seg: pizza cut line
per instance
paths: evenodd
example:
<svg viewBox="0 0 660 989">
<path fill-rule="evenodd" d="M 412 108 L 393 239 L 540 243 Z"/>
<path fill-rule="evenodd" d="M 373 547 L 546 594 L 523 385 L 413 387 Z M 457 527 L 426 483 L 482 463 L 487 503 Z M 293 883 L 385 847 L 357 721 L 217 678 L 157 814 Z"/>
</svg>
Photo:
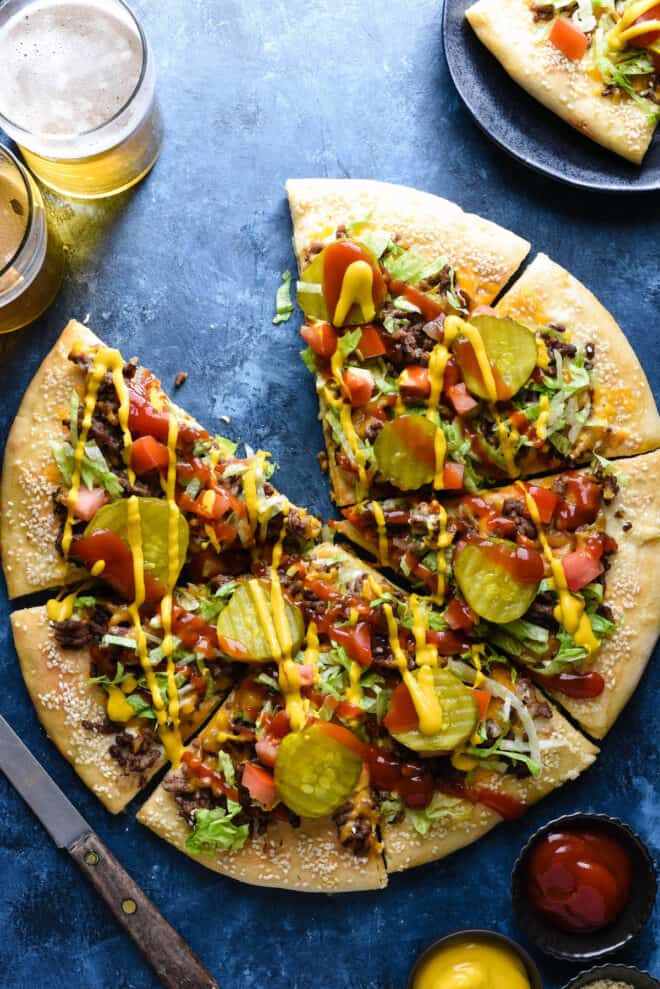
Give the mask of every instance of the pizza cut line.
<svg viewBox="0 0 660 989">
<path fill-rule="evenodd" d="M 46 605 L 14 611 L 11 623 L 25 682 L 46 731 L 83 780 L 113 813 L 121 810 L 166 763 L 170 768 L 138 815 L 140 821 L 206 867 L 248 883 L 327 892 L 381 888 L 390 873 L 442 857 L 470 843 L 588 768 L 599 750 L 560 712 L 562 707 L 592 738 L 602 738 L 635 688 L 657 638 L 660 615 L 652 594 L 660 528 L 657 498 L 659 420 L 646 379 L 620 329 L 584 287 L 541 255 L 497 302 L 528 250 L 527 242 L 436 197 L 377 182 L 289 182 L 306 342 L 311 345 L 322 410 L 338 413 L 328 450 L 335 493 L 344 510 L 335 531 L 377 559 L 372 567 L 273 487 L 268 456 L 212 435 L 170 400 L 152 371 L 107 346 L 79 323 L 70 323 L 28 388 L 9 438 L 3 473 L 2 559 L 11 596 L 59 588 Z M 402 464 L 384 481 L 364 458 L 364 474 L 337 461 L 337 448 L 349 459 L 352 433 L 366 441 L 369 416 L 381 423 L 425 422 L 433 429 L 432 477 L 419 483 L 420 445 L 415 425 L 399 435 Z M 358 403 L 346 375 L 373 381 L 367 403 Z M 348 261 L 336 271 L 317 272 L 335 243 Z M 427 371 L 430 391 L 411 400 L 409 381 Z M 465 443 L 466 419 L 483 435 L 489 447 Z M 383 574 L 388 567 L 413 589 L 406 591 Z M 447 456 L 451 432 L 464 435 Z M 330 340 L 335 349 L 320 354 L 317 342 Z M 546 466 L 559 473 L 528 479 Z"/>
</svg>

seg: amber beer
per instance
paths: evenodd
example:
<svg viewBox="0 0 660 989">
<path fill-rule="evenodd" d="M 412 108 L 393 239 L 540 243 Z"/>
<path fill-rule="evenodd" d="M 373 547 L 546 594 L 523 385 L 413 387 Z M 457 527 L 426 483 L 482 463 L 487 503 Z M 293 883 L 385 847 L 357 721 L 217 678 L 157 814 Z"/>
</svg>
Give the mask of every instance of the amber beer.
<svg viewBox="0 0 660 989">
<path fill-rule="evenodd" d="M 41 181 L 63 195 L 84 198 L 97 198 L 113 195 L 134 185 L 150 170 L 159 155 L 162 133 L 155 93 L 155 74 L 152 56 L 137 20 L 122 0 L 5 0 L 0 6 L 0 125 L 18 144 L 29 167 Z"/>
<path fill-rule="evenodd" d="M 53 299 L 61 283 L 63 271 L 63 259 L 59 244 L 48 235 L 42 199 L 36 183 L 12 154 L 0 145 L 0 333 L 9 332 L 30 323 L 42 313 Z"/>
</svg>

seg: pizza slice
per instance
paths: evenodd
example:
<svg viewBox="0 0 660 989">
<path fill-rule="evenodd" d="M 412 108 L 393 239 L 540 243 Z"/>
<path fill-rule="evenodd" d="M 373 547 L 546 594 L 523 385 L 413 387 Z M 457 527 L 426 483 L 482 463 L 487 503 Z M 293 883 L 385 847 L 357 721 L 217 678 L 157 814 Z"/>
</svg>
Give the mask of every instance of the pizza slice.
<svg viewBox="0 0 660 989">
<path fill-rule="evenodd" d="M 400 218 L 397 194 L 407 203 L 404 193 L 388 186 L 387 205 L 376 208 L 361 183 L 289 183 L 296 249 L 302 266 L 297 296 L 306 318 L 301 333 L 308 346 L 302 357 L 315 378 L 335 501 L 340 508 L 360 500 L 416 491 L 474 491 L 519 476 L 528 476 L 589 460 L 594 451 L 609 456 L 642 452 L 660 445 L 660 421 L 647 380 L 632 349 L 611 316 L 584 286 L 541 254 L 493 309 L 482 303 L 500 288 L 489 275 L 484 290 L 464 290 L 461 273 L 440 254 L 444 231 L 439 227 L 436 258 L 416 253 L 416 214 L 409 205 L 408 233 Z M 314 228 L 327 239 L 307 240 Z M 424 219 L 422 201 L 410 196 Z M 396 222 L 388 225 L 387 208 Z"/>
<path fill-rule="evenodd" d="M 466 17 L 479 38 L 513 79 L 544 105 L 588 137 L 632 162 L 640 164 L 651 142 L 659 116 L 658 112 L 660 52 L 660 4 L 655 0 L 494 0 L 479 0 L 466 11 Z"/>
<path fill-rule="evenodd" d="M 354 556 L 333 544 L 321 544 L 298 559 L 275 552 L 271 566 L 239 583 L 217 623 L 219 646 L 250 670 L 139 813 L 139 820 L 207 867 L 247 882 L 317 891 L 335 891 L 384 885 L 381 852 L 390 871 L 416 864 L 412 851 L 406 860 L 401 851 L 410 829 L 424 845 L 426 858 L 437 858 L 474 839 L 501 820 L 520 816 L 528 805 L 591 765 L 598 750 L 567 724 L 527 676 L 514 674 L 506 658 L 469 629 L 451 630 L 446 608 L 404 592 Z M 427 836 L 440 822 L 451 839 L 431 847 Z"/>
<path fill-rule="evenodd" d="M 592 467 L 502 487 L 444 502 L 415 498 L 365 502 L 344 510 L 345 520 L 333 526 L 438 601 L 448 601 L 447 613 L 451 629 L 470 629 L 526 669 L 534 681 L 550 693 L 592 737 L 603 738 L 631 696 L 652 653 L 660 630 L 660 608 L 655 593 L 660 533 L 659 451 L 611 463 L 597 457 Z"/>
<path fill-rule="evenodd" d="M 145 548 L 148 598 L 168 582 L 168 524 L 179 526 L 179 568 L 186 567 L 185 575 L 199 580 L 248 567 L 252 548 L 275 540 L 285 513 L 290 531 L 298 539 L 313 541 L 320 533 L 320 522 L 292 504 L 269 483 L 273 468 L 263 450 L 241 458 L 235 456 L 236 443 L 211 434 L 168 398 L 157 378 L 135 359 L 126 362 L 117 350 L 105 346 L 86 326 L 71 320 L 44 361 L 25 394 L 7 441 L 2 478 L 2 560 L 10 598 L 62 585 L 95 570 L 120 594 L 130 597 L 131 573 L 127 557 L 128 501 L 138 499 L 142 524 L 148 537 Z"/>
</svg>

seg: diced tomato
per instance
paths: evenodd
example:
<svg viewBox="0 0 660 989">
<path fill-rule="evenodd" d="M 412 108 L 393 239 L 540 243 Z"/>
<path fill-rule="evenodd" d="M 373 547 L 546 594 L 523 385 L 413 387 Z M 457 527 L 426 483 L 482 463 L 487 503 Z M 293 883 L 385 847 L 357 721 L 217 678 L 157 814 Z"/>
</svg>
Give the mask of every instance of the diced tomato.
<svg viewBox="0 0 660 989">
<path fill-rule="evenodd" d="M 348 729 L 332 722 L 319 720 L 314 724 L 324 733 L 331 738 L 353 751 L 364 760 L 369 759 L 370 747 L 359 739 Z"/>
<path fill-rule="evenodd" d="M 411 397 L 425 398 L 429 396 L 431 389 L 430 375 L 427 368 L 419 365 L 411 365 L 403 369 L 398 379 L 398 383 L 400 391 Z"/>
<path fill-rule="evenodd" d="M 177 480 L 181 485 L 185 486 L 194 478 L 198 481 L 202 487 L 208 487 L 211 481 L 211 471 L 209 467 L 197 458 L 192 458 L 187 461 L 179 461 L 177 464 Z"/>
<path fill-rule="evenodd" d="M 501 538 L 509 539 L 515 537 L 516 533 L 516 524 L 514 520 L 503 516 L 499 516 L 495 515 L 487 520 L 487 525 L 488 531 Z"/>
<path fill-rule="evenodd" d="M 301 336 L 315 354 L 320 357 L 326 359 L 330 358 L 335 353 L 338 342 L 338 334 L 329 322 L 318 322 L 316 323 L 303 325 L 300 331 Z"/>
<path fill-rule="evenodd" d="M 265 766 L 272 768 L 275 766 L 277 751 L 279 747 L 280 741 L 269 736 L 266 736 L 255 743 L 255 752 L 261 763 Z"/>
<path fill-rule="evenodd" d="M 602 675 L 596 671 L 590 671 L 584 674 L 562 673 L 547 677 L 538 677 L 538 682 L 549 689 L 576 699 L 590 699 L 601 695 L 605 688 L 605 681 Z"/>
<path fill-rule="evenodd" d="M 284 738 L 291 730 L 289 715 L 286 711 L 282 709 L 275 714 L 270 722 L 268 729 L 268 734 L 278 738 Z"/>
<path fill-rule="evenodd" d="M 218 489 L 210 489 L 200 493 L 195 500 L 195 513 L 204 519 L 211 521 L 215 521 L 219 519 L 229 511 L 230 507 L 230 499 L 227 493 Z"/>
<path fill-rule="evenodd" d="M 436 647 L 440 655 L 448 656 L 460 654 L 470 648 L 469 642 L 455 631 L 441 631 L 430 629 L 426 632 L 427 641 Z"/>
<path fill-rule="evenodd" d="M 394 690 L 390 699 L 388 711 L 382 723 L 392 733 L 398 733 L 410 731 L 416 729 L 419 724 L 419 717 L 407 686 L 402 680 Z"/>
<path fill-rule="evenodd" d="M 445 369 L 443 383 L 443 393 L 448 396 L 450 389 L 461 382 L 461 372 L 458 364 L 453 356 L 448 359 Z"/>
<path fill-rule="evenodd" d="M 169 464 L 169 454 L 167 445 L 156 440 L 151 434 L 137 438 L 132 444 L 130 453 L 131 465 L 136 474 L 140 476 L 155 470 L 166 470 Z"/>
<path fill-rule="evenodd" d="M 336 715 L 341 719 L 357 719 L 362 717 L 364 713 L 362 708 L 347 701 L 342 701 L 336 706 L 335 711 Z"/>
<path fill-rule="evenodd" d="M 243 768 L 242 783 L 249 793 L 251 798 L 255 801 L 270 809 L 277 799 L 274 778 L 271 772 L 253 763 L 246 763 Z"/>
<path fill-rule="evenodd" d="M 443 315 L 443 309 L 441 303 L 435 298 L 409 285 L 402 281 L 392 279 L 390 282 L 390 292 L 392 296 L 403 296 L 410 302 L 418 308 L 427 322 L 432 321 Z"/>
<path fill-rule="evenodd" d="M 651 30 L 630 39 L 630 45 L 636 47 L 646 48 L 660 41 L 660 31 L 655 30 Z M 660 2 L 638 16 L 633 23 L 635 26 L 648 21 L 660 20 Z M 653 52 L 652 55 L 658 56 L 659 52 Z"/>
<path fill-rule="evenodd" d="M 447 394 L 449 398 L 454 406 L 457 415 L 464 416 L 478 407 L 478 403 L 468 392 L 465 384 L 461 382 L 447 389 Z"/>
<path fill-rule="evenodd" d="M 580 61 L 586 52 L 588 45 L 588 37 L 566 18 L 560 17 L 555 20 L 549 36 L 549 41 L 571 61 Z"/>
<path fill-rule="evenodd" d="M 444 463 L 443 472 L 443 488 L 447 490 L 461 490 L 463 486 L 464 469 L 464 465 L 456 462 L 448 461 Z"/>
<path fill-rule="evenodd" d="M 455 631 L 461 629 L 468 631 L 472 629 L 475 623 L 475 618 L 469 606 L 464 602 L 457 598 L 453 598 L 447 607 L 445 613 L 445 617 L 451 629 Z"/>
<path fill-rule="evenodd" d="M 374 380 L 371 372 L 365 369 L 355 368 L 348 368 L 343 373 L 342 378 L 344 391 L 352 406 L 357 407 L 366 405 L 370 400 L 373 392 L 374 384 Z"/>
<path fill-rule="evenodd" d="M 549 524 L 552 520 L 556 508 L 560 500 L 559 495 L 547 488 L 532 484 L 528 484 L 527 489 L 536 504 L 542 524 Z"/>
<path fill-rule="evenodd" d="M 371 324 L 368 324 L 362 327 L 362 333 L 358 349 L 364 359 L 368 359 L 381 356 L 386 353 L 386 349 L 380 333 L 377 327 Z"/>
<path fill-rule="evenodd" d="M 478 709 L 478 715 L 480 722 L 486 716 L 492 696 L 491 692 L 485 689 L 471 688 L 471 691 L 477 703 Z"/>
<path fill-rule="evenodd" d="M 368 667 L 372 663 L 371 633 L 370 625 L 366 622 L 359 622 L 354 626 L 330 628 L 329 633 L 331 640 L 342 646 L 350 657 L 364 667 Z"/>
<path fill-rule="evenodd" d="M 603 565 L 599 559 L 582 551 L 575 551 L 563 557 L 561 562 L 565 573 L 568 589 L 573 592 L 579 591 L 603 572 Z"/>
<path fill-rule="evenodd" d="M 133 436 L 143 436 L 150 435 L 163 442 L 167 442 L 169 430 L 169 414 L 165 409 L 158 411 L 154 408 L 141 383 L 130 383 L 129 389 L 130 404 L 128 422 L 129 430 Z"/>
<path fill-rule="evenodd" d="M 314 666 L 311 664 L 301 664 L 296 667 L 300 678 L 300 684 L 302 687 L 306 686 L 310 686 L 314 683 L 315 673 Z"/>
<path fill-rule="evenodd" d="M 102 506 L 108 502 L 109 498 L 106 492 L 100 488 L 89 489 L 81 485 L 77 493 L 75 506 L 73 511 L 76 518 L 86 521 L 89 521 Z"/>
</svg>

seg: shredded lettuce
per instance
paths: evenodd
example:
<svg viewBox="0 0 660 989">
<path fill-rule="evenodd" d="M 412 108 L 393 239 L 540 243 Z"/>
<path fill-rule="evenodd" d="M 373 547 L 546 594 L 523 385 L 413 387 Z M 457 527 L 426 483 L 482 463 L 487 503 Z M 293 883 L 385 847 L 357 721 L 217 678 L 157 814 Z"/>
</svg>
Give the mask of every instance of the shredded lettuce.
<svg viewBox="0 0 660 989">
<path fill-rule="evenodd" d="M 230 756 L 227 752 L 220 750 L 217 755 L 218 765 L 224 776 L 225 780 L 229 786 L 234 786 L 236 781 L 235 778 L 235 768 Z"/>
<path fill-rule="evenodd" d="M 364 246 L 378 259 L 393 246 L 391 235 L 386 230 L 370 226 L 370 220 L 366 218 L 362 220 L 355 221 L 348 225 L 347 232 Z"/>
<path fill-rule="evenodd" d="M 348 357 L 359 345 L 362 335 L 362 329 L 358 326 L 356 329 L 347 332 L 339 338 L 338 348 L 343 357 Z"/>
<path fill-rule="evenodd" d="M 101 487 L 114 499 L 119 498 L 123 491 L 120 481 L 110 469 L 104 456 L 94 440 L 89 440 L 85 445 L 83 458 L 80 467 L 80 475 L 82 483 L 85 487 L 91 489 L 97 486 Z M 65 485 L 71 487 L 74 467 L 74 448 L 71 443 L 64 441 L 51 443 L 51 447 L 53 455 Z"/>
<path fill-rule="evenodd" d="M 318 374 L 318 368 L 315 355 L 311 348 L 307 347 L 306 349 L 300 352 L 301 359 L 310 373 L 314 375 Z"/>
<path fill-rule="evenodd" d="M 472 814 L 472 805 L 467 801 L 460 798 L 440 793 L 436 793 L 427 807 L 421 810 L 410 808 L 406 808 L 406 816 L 411 822 L 418 833 L 423 836 L 429 832 L 434 823 L 445 820 L 455 822 L 459 822 L 469 819 Z"/>
<path fill-rule="evenodd" d="M 385 258 L 384 263 L 392 279 L 400 280 L 413 285 L 429 279 L 438 274 L 448 264 L 446 256 L 442 256 L 430 261 L 419 257 L 412 252 L 395 247 Z"/>
<path fill-rule="evenodd" d="M 156 714 L 154 709 L 138 692 L 127 696 L 126 700 L 133 709 L 135 716 L 146 719 L 155 720 L 156 718 Z"/>
<path fill-rule="evenodd" d="M 227 604 L 229 599 L 237 587 L 237 581 L 229 581 L 218 588 L 212 596 L 208 597 L 201 597 L 199 600 L 199 614 L 206 622 L 213 623 Z"/>
<path fill-rule="evenodd" d="M 294 308 L 291 298 L 291 272 L 287 270 L 282 273 L 281 277 L 282 281 L 276 292 L 276 314 L 272 320 L 273 324 L 278 324 L 289 320 Z"/>
<path fill-rule="evenodd" d="M 186 838 L 186 849 L 193 854 L 199 854 L 205 851 L 236 850 L 243 848 L 249 836 L 249 824 L 237 825 L 231 822 L 241 812 L 240 804 L 228 799 L 227 804 L 227 810 L 220 808 L 208 809 L 200 808 L 196 809 L 195 814 L 193 832 Z"/>
<path fill-rule="evenodd" d="M 214 439 L 216 446 L 220 448 L 222 458 L 227 458 L 233 456 L 237 448 L 238 444 L 235 442 L 225 437 L 215 434 Z"/>
<path fill-rule="evenodd" d="M 405 809 L 403 802 L 397 794 L 392 793 L 389 797 L 381 801 L 379 810 L 381 818 L 386 823 L 392 823 L 398 819 Z"/>
</svg>

